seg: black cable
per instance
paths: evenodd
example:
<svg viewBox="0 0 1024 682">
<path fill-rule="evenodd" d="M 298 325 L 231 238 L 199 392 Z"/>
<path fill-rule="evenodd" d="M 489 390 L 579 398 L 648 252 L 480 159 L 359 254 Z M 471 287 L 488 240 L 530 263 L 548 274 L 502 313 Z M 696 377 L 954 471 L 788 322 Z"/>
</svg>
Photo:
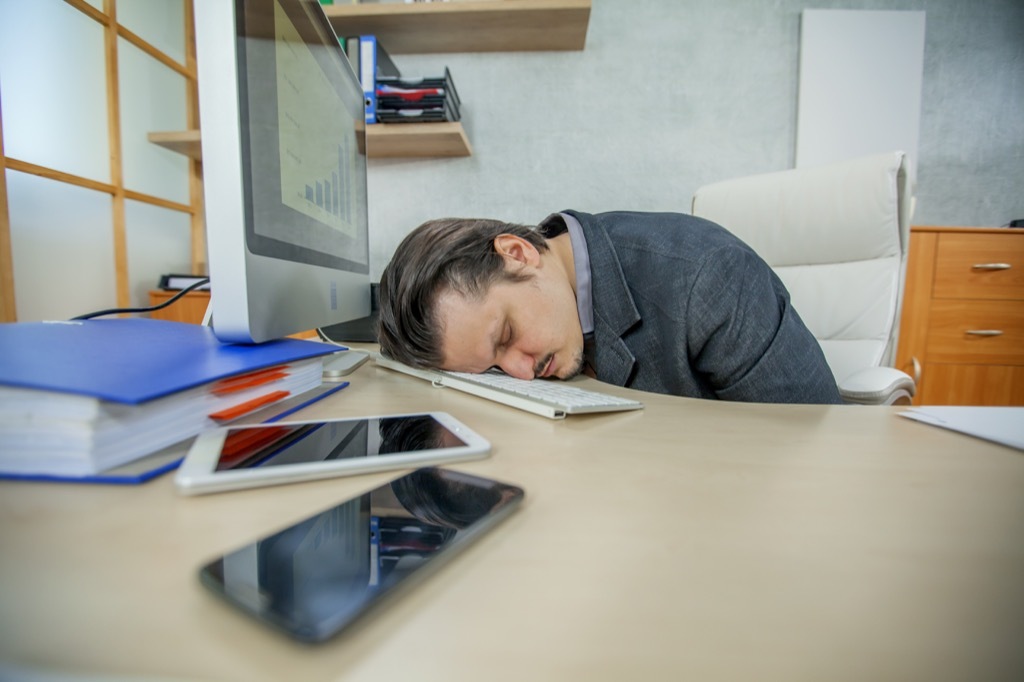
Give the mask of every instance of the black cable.
<svg viewBox="0 0 1024 682">
<path fill-rule="evenodd" d="M 186 294 L 210 282 L 209 278 L 203 278 L 183 289 L 166 301 L 156 306 L 139 308 L 130 308 L 110 309 L 98 311 L 71 318 L 71 320 L 84 320 L 102 316 L 114 314 L 141 313 L 150 312 L 162 309 L 172 304 Z"/>
</svg>

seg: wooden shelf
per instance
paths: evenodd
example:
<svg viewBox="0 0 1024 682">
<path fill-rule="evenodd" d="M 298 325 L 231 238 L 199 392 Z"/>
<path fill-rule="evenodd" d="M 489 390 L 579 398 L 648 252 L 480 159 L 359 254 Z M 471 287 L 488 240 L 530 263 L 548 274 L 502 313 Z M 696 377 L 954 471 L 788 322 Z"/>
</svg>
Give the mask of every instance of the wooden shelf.
<svg viewBox="0 0 1024 682">
<path fill-rule="evenodd" d="M 323 5 L 325 12 L 339 37 L 373 33 L 390 54 L 426 53 L 526 51 L 578 51 L 584 49 L 592 0 L 465 0 L 441 3 L 384 3 Z"/>
<path fill-rule="evenodd" d="M 374 34 L 390 53 L 496 52 L 501 51 L 576 51 L 584 49 L 592 0 L 455 0 L 451 2 L 342 4 L 324 5 L 323 8 L 339 36 Z M 449 123 L 377 124 L 367 127 L 368 158 L 470 157 L 473 150 L 460 122 Z M 178 132 L 149 132 L 148 141 L 197 160 L 202 157 L 199 130 Z"/>
<path fill-rule="evenodd" d="M 472 154 L 471 145 L 460 122 L 444 122 L 440 123 L 376 124 L 367 127 L 368 158 L 466 157 Z M 197 160 L 201 160 L 200 132 L 196 130 L 175 132 L 153 132 L 148 135 L 149 141 Z"/>
<path fill-rule="evenodd" d="M 440 122 L 434 123 L 376 124 L 367 126 L 368 158 L 439 157 L 463 157 L 472 155 L 471 145 L 460 122 Z"/>
<path fill-rule="evenodd" d="M 188 131 L 160 132 L 150 132 L 147 137 L 150 142 L 197 160 L 201 160 L 200 130 L 189 130 Z"/>
</svg>

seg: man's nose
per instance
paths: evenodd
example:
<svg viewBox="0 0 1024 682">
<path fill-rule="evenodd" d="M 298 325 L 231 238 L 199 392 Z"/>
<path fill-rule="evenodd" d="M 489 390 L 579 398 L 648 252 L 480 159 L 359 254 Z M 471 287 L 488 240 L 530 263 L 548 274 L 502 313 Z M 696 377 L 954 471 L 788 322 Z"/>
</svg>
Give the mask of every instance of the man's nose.
<svg viewBox="0 0 1024 682">
<path fill-rule="evenodd" d="M 509 349 L 503 355 L 499 363 L 502 370 L 508 375 L 518 379 L 531 380 L 535 378 L 534 368 L 535 364 L 533 357 L 529 355 L 513 349 Z"/>
</svg>

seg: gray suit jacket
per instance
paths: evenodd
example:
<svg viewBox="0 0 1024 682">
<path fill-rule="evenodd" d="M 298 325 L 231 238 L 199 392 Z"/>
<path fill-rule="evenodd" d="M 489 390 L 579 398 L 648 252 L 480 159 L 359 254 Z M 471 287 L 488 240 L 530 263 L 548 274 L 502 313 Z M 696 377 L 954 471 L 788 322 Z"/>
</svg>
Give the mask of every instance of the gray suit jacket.
<svg viewBox="0 0 1024 682">
<path fill-rule="evenodd" d="M 820 347 L 791 304 L 787 290 L 769 266 L 746 245 L 722 227 L 708 221 L 684 214 L 617 212 L 593 215 L 565 210 L 578 219 L 583 229 L 591 264 L 595 328 L 593 344 L 588 344 L 587 359 L 600 381 L 652 392 L 702 398 L 755 402 L 806 403 L 841 403 L 838 389 Z"/>
</svg>

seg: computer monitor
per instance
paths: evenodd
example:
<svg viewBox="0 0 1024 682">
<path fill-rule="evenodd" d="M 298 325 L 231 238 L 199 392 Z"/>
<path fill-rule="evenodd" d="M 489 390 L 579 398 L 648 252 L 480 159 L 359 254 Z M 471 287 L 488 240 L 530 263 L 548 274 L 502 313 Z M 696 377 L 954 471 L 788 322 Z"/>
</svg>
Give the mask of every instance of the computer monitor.
<svg viewBox="0 0 1024 682">
<path fill-rule="evenodd" d="M 205 208 L 213 328 L 224 342 L 258 343 L 370 315 L 370 291 L 363 89 L 317 0 L 206 0 L 194 3 Z"/>
</svg>

